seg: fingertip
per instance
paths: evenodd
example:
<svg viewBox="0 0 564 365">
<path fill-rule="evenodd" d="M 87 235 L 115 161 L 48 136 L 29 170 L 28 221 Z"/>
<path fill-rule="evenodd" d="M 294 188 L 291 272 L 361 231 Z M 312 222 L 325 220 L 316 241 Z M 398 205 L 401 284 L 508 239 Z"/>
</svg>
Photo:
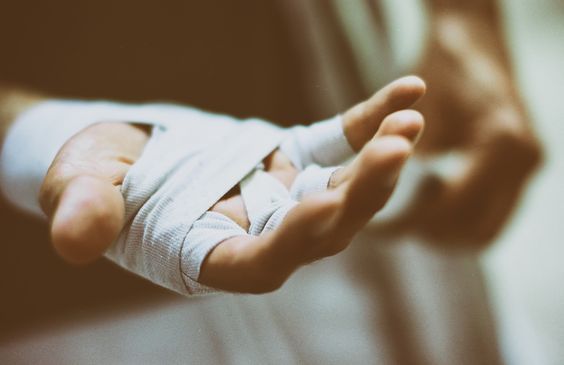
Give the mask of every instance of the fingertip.
<svg viewBox="0 0 564 365">
<path fill-rule="evenodd" d="M 398 160 L 403 160 L 411 154 L 413 150 L 413 143 L 406 138 L 398 135 L 393 135 L 380 138 L 375 144 L 375 148 L 379 152 L 381 160 L 386 160 L 390 161 L 394 165 L 398 163 Z"/>
<path fill-rule="evenodd" d="M 416 143 L 423 132 L 425 123 L 423 115 L 418 111 L 410 109 L 405 109 L 388 115 L 383 122 L 375 138 L 379 138 L 383 136 L 390 136 L 397 135 L 408 139 L 412 143 Z"/>
<path fill-rule="evenodd" d="M 426 93 L 427 86 L 423 79 L 415 75 L 410 75 L 399 78 L 391 83 L 394 88 L 397 95 L 409 100 L 413 103 L 420 98 Z"/>
<path fill-rule="evenodd" d="M 375 94 L 368 102 L 371 107 L 384 112 L 384 115 L 397 111 L 411 107 L 415 103 L 426 93 L 426 85 L 424 81 L 417 76 L 412 75 L 408 76 L 402 77 L 391 82 L 386 86 Z"/>
<path fill-rule="evenodd" d="M 397 83 L 398 82 L 406 86 L 409 86 L 415 89 L 420 90 L 424 92 L 426 89 L 426 84 L 424 80 L 420 77 L 416 75 L 407 75 L 397 79 Z"/>
</svg>

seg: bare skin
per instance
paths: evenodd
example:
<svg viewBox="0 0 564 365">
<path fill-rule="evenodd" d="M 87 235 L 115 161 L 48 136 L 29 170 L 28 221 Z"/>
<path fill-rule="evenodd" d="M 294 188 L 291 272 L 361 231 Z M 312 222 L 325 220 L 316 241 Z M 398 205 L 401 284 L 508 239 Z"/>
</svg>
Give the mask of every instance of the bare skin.
<svg viewBox="0 0 564 365">
<path fill-rule="evenodd" d="M 425 85 L 420 78 L 406 77 L 393 83 L 374 95 L 371 99 L 354 107 L 343 116 L 345 133 L 354 149 L 360 150 L 358 157 L 333 177 L 330 191 L 308 198 L 291 211 L 283 225 L 273 233 L 257 237 L 237 237 L 223 242 L 209 255 L 201 270 L 200 282 L 228 291 L 261 293 L 276 289 L 300 266 L 324 257 L 336 254 L 346 247 L 356 233 L 387 201 L 400 171 L 423 127 L 423 117 L 417 111 L 405 110 L 425 93 Z M 77 264 L 87 263 L 99 258 L 123 228 L 124 203 L 119 188 L 129 168 L 139 157 L 148 138 L 148 131 L 127 123 L 119 124 L 102 122 L 83 130 L 64 145 L 52 165 L 43 184 L 40 199 L 42 207 L 50 218 L 51 237 L 56 251 L 67 261 Z M 242 198 L 235 189 L 210 209 L 225 214 L 244 228 L 249 228 Z M 298 172 L 283 154 L 277 151 L 264 160 L 268 171 L 288 187 Z"/>
</svg>

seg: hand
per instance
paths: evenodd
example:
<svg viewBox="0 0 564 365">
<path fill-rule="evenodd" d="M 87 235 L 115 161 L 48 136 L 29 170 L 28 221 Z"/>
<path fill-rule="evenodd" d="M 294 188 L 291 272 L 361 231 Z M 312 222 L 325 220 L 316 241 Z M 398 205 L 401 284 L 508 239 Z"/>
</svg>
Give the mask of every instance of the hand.
<svg viewBox="0 0 564 365">
<path fill-rule="evenodd" d="M 423 129 L 423 117 L 418 112 L 406 109 L 425 93 L 425 85 L 421 80 L 411 77 L 390 85 L 344 115 L 344 125 L 347 137 L 352 134 L 358 137 L 353 145 L 361 151 L 351 164 L 338 171 L 333 177 L 328 191 L 308 197 L 289 212 L 284 222 L 277 230 L 261 236 L 239 236 L 220 243 L 208 256 L 201 267 L 199 281 L 203 284 L 229 291 L 261 293 L 276 289 L 301 265 L 335 254 L 346 248 L 354 236 L 378 210 L 383 207 L 390 195 L 403 165 Z M 119 189 L 128 170 L 139 157 L 148 138 L 148 130 L 126 123 L 99 123 L 80 132 L 65 144 L 53 162 L 42 187 L 40 199 L 44 210 L 50 218 L 52 241 L 57 252 L 66 260 L 73 263 L 86 263 L 99 258 L 123 229 L 124 202 Z M 226 215 L 246 229 L 248 222 L 240 195 L 236 190 L 221 200 L 210 209 Z M 275 153 L 266 160 L 267 171 L 287 185 L 291 185 L 296 172 L 283 155 Z"/>
<path fill-rule="evenodd" d="M 423 185 L 418 198 L 412 205 L 409 213 L 396 223 L 398 231 L 411 230 L 433 242 L 460 245 L 464 243 L 480 247 L 490 242 L 501 230 L 517 204 L 528 179 L 541 161 L 540 145 L 532 129 L 512 76 L 498 23 L 494 21 L 493 15 L 477 17 L 467 12 L 451 11 L 444 10 L 434 18 L 429 45 L 419 72 L 428 82 L 429 92 L 419 107 L 428 120 L 426 132 L 419 144 L 417 152 L 421 158 L 429 158 L 453 151 L 462 154 L 467 163 L 460 174 L 440 180 L 429 180 Z"/>
</svg>

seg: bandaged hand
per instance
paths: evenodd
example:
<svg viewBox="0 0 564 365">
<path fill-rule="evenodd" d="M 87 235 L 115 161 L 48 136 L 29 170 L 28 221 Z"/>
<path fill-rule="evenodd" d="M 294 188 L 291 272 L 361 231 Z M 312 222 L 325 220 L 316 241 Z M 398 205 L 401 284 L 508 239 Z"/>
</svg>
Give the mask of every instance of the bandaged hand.
<svg viewBox="0 0 564 365">
<path fill-rule="evenodd" d="M 71 107 L 64 102 L 39 105 L 14 127 L 3 151 L 3 191 L 18 207 L 40 214 L 32 201 L 38 197 L 43 211 L 49 221 L 52 240 L 56 251 L 70 263 L 88 263 L 104 254 L 119 264 L 159 284 L 183 294 L 202 293 L 217 290 L 259 293 L 275 290 L 300 266 L 337 253 L 346 248 L 355 234 L 385 204 L 423 126 L 422 115 L 406 109 L 424 93 L 424 84 L 418 78 L 408 77 L 393 83 L 340 117 L 310 126 L 283 130 L 259 121 L 238 122 L 229 117 L 213 115 L 188 108 L 167 105 L 126 106 L 91 103 L 88 107 L 79 103 Z M 15 143 L 26 136 L 26 118 L 30 121 L 49 110 L 73 126 L 59 136 L 62 146 L 52 143 L 38 159 L 45 172 L 9 165 Z M 254 173 L 275 181 L 282 187 L 280 203 L 265 214 L 251 214 L 243 195 L 254 196 L 250 177 Z M 18 188 L 38 195 L 18 201 Z M 359 154 L 343 168 L 333 167 L 351 157 L 355 151 Z M 17 184 L 30 176 L 40 177 L 39 182 Z M 37 127 L 47 130 L 57 124 L 46 122 Z M 229 230 L 218 235 L 213 225 Z M 33 158 L 23 153 L 20 158 L 29 160 Z"/>
</svg>

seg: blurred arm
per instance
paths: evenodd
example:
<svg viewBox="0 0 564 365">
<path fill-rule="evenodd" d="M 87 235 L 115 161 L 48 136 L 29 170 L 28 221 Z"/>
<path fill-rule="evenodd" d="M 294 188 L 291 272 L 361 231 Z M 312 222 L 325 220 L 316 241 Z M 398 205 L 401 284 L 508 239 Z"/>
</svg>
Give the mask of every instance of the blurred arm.
<svg viewBox="0 0 564 365">
<path fill-rule="evenodd" d="M 474 0 L 470 1 L 464 0 L 426 0 L 433 13 L 436 13 L 444 11 L 457 11 L 469 15 L 477 15 L 489 17 L 492 21 L 498 22 L 498 4 L 497 0 Z"/>
<path fill-rule="evenodd" d="M 520 200 L 528 179 L 542 161 L 542 150 L 531 123 L 517 83 L 514 78 L 497 1 L 491 0 L 466 1 L 460 0 L 427 0 L 430 12 L 430 32 L 426 51 L 417 73 L 425 79 L 428 85 L 427 97 L 418 105 L 428 122 L 417 153 L 425 159 L 444 156 L 452 152 L 464 157 L 459 173 L 429 179 L 423 184 L 417 200 L 413 202 L 412 209 L 394 229 L 413 230 L 430 237 L 432 242 L 444 242 L 448 244 L 467 242 L 480 246 L 487 244 L 501 231 Z"/>
</svg>

